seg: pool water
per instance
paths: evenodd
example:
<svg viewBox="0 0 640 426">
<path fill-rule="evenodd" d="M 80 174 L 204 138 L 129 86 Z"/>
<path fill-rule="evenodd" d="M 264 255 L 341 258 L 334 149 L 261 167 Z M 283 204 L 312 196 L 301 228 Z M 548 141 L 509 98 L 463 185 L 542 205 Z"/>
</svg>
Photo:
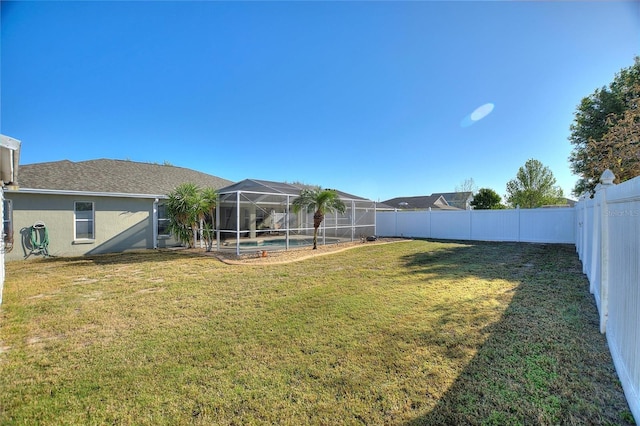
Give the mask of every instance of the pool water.
<svg viewBox="0 0 640 426">
<path fill-rule="evenodd" d="M 269 239 L 265 240 L 245 241 L 240 241 L 240 248 L 257 247 L 286 247 L 286 239 Z M 289 247 L 298 246 L 312 245 L 313 241 L 310 237 L 309 239 L 289 239 Z M 339 239 L 331 238 L 324 239 L 318 238 L 318 245 L 325 244 L 333 244 L 341 242 Z"/>
</svg>

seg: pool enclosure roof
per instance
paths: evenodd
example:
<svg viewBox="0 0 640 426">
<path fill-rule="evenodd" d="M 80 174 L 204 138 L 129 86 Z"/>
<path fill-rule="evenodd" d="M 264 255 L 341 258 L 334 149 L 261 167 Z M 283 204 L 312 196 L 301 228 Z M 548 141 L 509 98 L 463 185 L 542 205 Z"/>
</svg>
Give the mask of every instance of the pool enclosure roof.
<svg viewBox="0 0 640 426">
<path fill-rule="evenodd" d="M 313 188 L 314 187 L 310 185 L 283 183 L 285 182 L 276 182 L 264 180 L 247 179 L 217 190 L 222 195 L 231 193 L 242 192 L 246 192 L 268 194 L 277 194 L 298 196 L 303 189 Z M 368 199 L 343 192 L 336 189 L 336 191 L 342 200 L 343 199 L 369 201 Z M 330 188 L 322 188 L 326 189 Z"/>
</svg>

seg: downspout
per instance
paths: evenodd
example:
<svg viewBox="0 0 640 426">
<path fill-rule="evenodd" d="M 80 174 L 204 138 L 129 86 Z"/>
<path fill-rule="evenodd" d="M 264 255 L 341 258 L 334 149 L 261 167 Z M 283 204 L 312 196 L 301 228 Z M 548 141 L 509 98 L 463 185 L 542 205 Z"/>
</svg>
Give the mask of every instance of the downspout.
<svg viewBox="0 0 640 426">
<path fill-rule="evenodd" d="M 158 249 L 158 207 L 159 199 L 156 198 L 153 202 L 152 211 L 152 217 L 153 227 L 152 231 L 153 239 L 153 249 Z"/>
<path fill-rule="evenodd" d="M 5 261 L 4 257 L 5 249 L 4 237 L 4 233 L 5 232 L 1 232 L 0 245 L 0 258 L 1 256 L 0 263 L 0 306 L 2 303 L 3 288 L 5 279 Z M 0 217 L 4 218 L 4 189 L 0 184 Z"/>
</svg>

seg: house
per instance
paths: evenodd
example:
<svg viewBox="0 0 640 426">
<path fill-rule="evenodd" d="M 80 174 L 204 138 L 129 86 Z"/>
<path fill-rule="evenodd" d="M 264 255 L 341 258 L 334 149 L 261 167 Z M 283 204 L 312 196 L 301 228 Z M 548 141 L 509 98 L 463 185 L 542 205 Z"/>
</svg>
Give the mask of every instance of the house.
<svg viewBox="0 0 640 426">
<path fill-rule="evenodd" d="M 19 189 L 8 189 L 5 193 L 5 229 L 12 229 L 12 238 L 6 238 L 6 260 L 23 259 L 32 255 L 47 254 L 58 256 L 69 256 L 117 252 L 133 249 L 148 249 L 169 246 L 177 243 L 169 236 L 164 205 L 167 195 L 181 184 L 189 182 L 202 187 L 222 188 L 232 183 L 228 180 L 189 169 L 172 166 L 120 160 L 100 159 L 76 162 L 66 160 L 53 162 L 24 165 L 20 168 Z"/>
<path fill-rule="evenodd" d="M 556 204 L 546 205 L 541 206 L 541 208 L 572 208 L 576 206 L 577 201 L 569 198 L 563 197 L 561 197 Z"/>
<path fill-rule="evenodd" d="M 305 185 L 252 179 L 247 179 L 220 189 L 216 220 L 218 245 L 220 249 L 235 250 L 237 255 L 243 251 L 271 248 L 286 249 L 293 245 L 309 245 L 314 231 L 313 222 L 313 212 L 302 211 L 295 214 L 291 206 L 294 199 L 299 196 L 302 190 L 310 187 Z M 375 235 L 375 202 L 364 198 L 336 190 L 346 209 L 344 213 L 332 213 L 326 215 L 321 225 L 318 243 L 323 244 L 352 241 Z"/>
<path fill-rule="evenodd" d="M 471 203 L 474 197 L 473 192 L 469 191 L 465 191 L 463 192 L 432 193 L 432 196 L 442 196 L 450 206 L 465 210 L 471 210 Z"/>
<path fill-rule="evenodd" d="M 17 181 L 19 164 L 21 141 L 4 135 L 0 135 L 0 216 L 4 217 L 4 195 L 5 189 L 13 188 L 17 188 Z M 7 227 L 7 223 L 3 221 L 3 234 L 0 240 L 0 304 L 2 303 L 3 289 L 5 277 L 5 247 L 4 242 L 6 234 L 12 231 Z"/>
<path fill-rule="evenodd" d="M 433 194 L 429 196 L 398 197 L 383 201 L 382 204 L 390 206 L 395 209 L 406 210 L 425 210 L 429 209 L 434 210 L 459 210 L 459 208 L 450 205 L 442 195 L 438 194 Z"/>
</svg>

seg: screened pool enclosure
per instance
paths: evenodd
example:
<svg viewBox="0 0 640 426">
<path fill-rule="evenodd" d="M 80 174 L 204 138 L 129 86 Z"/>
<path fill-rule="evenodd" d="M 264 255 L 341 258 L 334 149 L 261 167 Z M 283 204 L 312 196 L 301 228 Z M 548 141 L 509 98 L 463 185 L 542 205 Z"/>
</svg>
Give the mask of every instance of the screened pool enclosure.
<svg viewBox="0 0 640 426">
<path fill-rule="evenodd" d="M 218 208 L 216 210 L 217 245 L 219 250 L 232 250 L 239 254 L 246 252 L 260 250 L 284 250 L 295 247 L 312 245 L 313 231 L 313 214 L 305 211 L 294 213 L 292 207 L 293 200 L 298 197 L 304 186 L 259 180 L 248 179 L 219 190 Z M 337 191 L 346 208 L 344 213 L 327 213 L 318 231 L 318 245 L 357 241 L 375 234 L 375 203 L 370 200 Z"/>
</svg>

